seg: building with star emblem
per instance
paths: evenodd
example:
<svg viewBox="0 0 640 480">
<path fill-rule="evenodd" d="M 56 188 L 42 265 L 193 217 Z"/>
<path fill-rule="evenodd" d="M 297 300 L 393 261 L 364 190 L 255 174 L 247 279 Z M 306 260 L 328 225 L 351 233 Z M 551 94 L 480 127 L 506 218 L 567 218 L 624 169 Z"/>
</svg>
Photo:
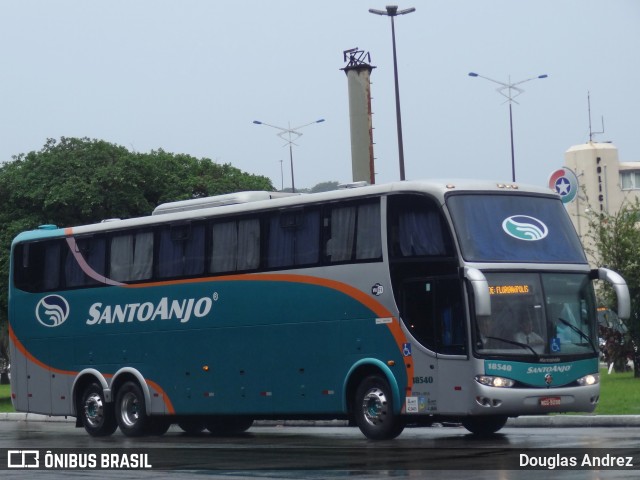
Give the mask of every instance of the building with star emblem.
<svg viewBox="0 0 640 480">
<path fill-rule="evenodd" d="M 565 204 L 576 229 L 586 248 L 588 243 L 586 236 L 589 226 L 588 212 L 614 214 L 627 202 L 633 203 L 636 198 L 640 198 L 640 162 L 619 162 L 618 149 L 611 143 L 587 142 L 589 143 L 574 146 L 568 149 L 565 154 L 565 166 L 576 174 L 579 185 L 579 190 L 573 199 Z M 572 194 L 570 182 L 565 178 L 559 178 L 554 181 L 556 191 L 562 196 Z"/>
</svg>

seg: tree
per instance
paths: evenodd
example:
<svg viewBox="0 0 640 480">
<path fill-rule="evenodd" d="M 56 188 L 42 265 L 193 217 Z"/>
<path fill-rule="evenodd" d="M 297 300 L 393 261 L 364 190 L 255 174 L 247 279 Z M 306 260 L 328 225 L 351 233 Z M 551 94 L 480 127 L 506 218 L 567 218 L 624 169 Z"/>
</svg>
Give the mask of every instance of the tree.
<svg viewBox="0 0 640 480">
<path fill-rule="evenodd" d="M 9 252 L 12 239 L 21 231 L 33 229 L 42 224 L 55 224 L 62 227 L 92 223 L 111 218 L 128 218 L 150 214 L 155 206 L 163 202 L 210 196 L 244 190 L 274 190 L 269 178 L 244 173 L 228 164 L 219 165 L 206 158 L 199 159 L 185 154 L 174 154 L 159 150 L 148 153 L 129 152 L 126 148 L 103 141 L 84 138 L 63 138 L 58 141 L 49 138 L 41 150 L 15 156 L 13 161 L 0 166 L 0 291 L 0 371 L 8 342 L 6 333 L 7 313 L 7 287 L 9 267 Z"/>
<path fill-rule="evenodd" d="M 315 185 L 315 186 L 311 188 L 310 193 L 316 193 L 329 191 L 336 190 L 339 188 L 339 182 L 335 181 L 327 181 Z"/>
<path fill-rule="evenodd" d="M 623 361 L 627 354 L 634 354 L 635 377 L 640 377 L 640 356 L 637 348 L 640 344 L 640 202 L 637 198 L 634 203 L 628 203 L 622 206 L 620 210 L 612 214 L 602 212 L 598 214 L 591 213 L 589 221 L 590 228 L 588 237 L 595 249 L 591 254 L 598 259 L 599 263 L 620 273 L 628 285 L 631 302 L 631 315 L 626 324 L 628 331 L 628 339 L 622 339 L 625 346 L 620 352 Z M 598 294 L 607 306 L 615 310 L 615 293 L 605 285 Z"/>
</svg>

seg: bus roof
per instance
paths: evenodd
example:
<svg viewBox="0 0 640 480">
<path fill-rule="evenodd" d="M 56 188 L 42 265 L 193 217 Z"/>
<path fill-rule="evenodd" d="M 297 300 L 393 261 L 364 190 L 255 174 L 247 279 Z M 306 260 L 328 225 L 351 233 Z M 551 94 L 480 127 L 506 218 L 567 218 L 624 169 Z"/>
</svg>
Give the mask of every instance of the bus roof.
<svg viewBox="0 0 640 480">
<path fill-rule="evenodd" d="M 276 192 L 241 192 L 205 198 L 166 203 L 157 207 L 152 215 L 121 220 L 115 219 L 93 224 L 63 228 L 53 228 L 49 224 L 39 229 L 21 233 L 15 238 L 14 242 L 114 230 L 151 225 L 264 210 L 291 207 L 322 202 L 327 202 L 399 192 L 427 193 L 434 197 L 442 204 L 447 193 L 454 192 L 512 192 L 531 193 L 540 195 L 557 196 L 551 189 L 537 186 L 465 179 L 467 180 L 431 180 L 406 181 L 342 189 L 312 194 L 284 194 Z"/>
<path fill-rule="evenodd" d="M 254 202 L 264 200 L 269 200 L 277 198 L 282 198 L 299 194 L 290 193 L 259 191 L 246 191 L 209 197 L 164 203 L 160 205 L 153 210 L 152 215 L 156 215 L 216 207 Z"/>
</svg>

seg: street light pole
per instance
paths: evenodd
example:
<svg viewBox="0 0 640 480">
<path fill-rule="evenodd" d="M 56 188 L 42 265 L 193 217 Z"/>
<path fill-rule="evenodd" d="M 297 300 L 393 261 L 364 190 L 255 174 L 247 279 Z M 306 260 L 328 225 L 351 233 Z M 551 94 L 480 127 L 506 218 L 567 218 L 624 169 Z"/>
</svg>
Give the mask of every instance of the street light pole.
<svg viewBox="0 0 640 480">
<path fill-rule="evenodd" d="M 413 7 L 408 9 L 398 10 L 398 6 L 394 5 L 385 6 L 386 11 L 374 9 L 369 9 L 369 12 L 378 15 L 389 16 L 391 21 L 393 61 L 394 72 L 395 92 L 396 116 L 399 160 L 400 174 L 400 180 L 405 180 L 405 172 L 402 128 L 400 102 L 396 47 L 394 17 L 398 15 L 403 15 L 416 11 Z"/>
<path fill-rule="evenodd" d="M 512 83 L 510 77 L 507 83 L 496 80 L 471 71 L 467 76 L 482 78 L 501 86 L 495 90 L 501 95 L 506 98 L 509 103 L 509 114 L 510 132 L 511 154 L 512 176 L 512 181 L 516 182 L 514 146 L 513 129 L 512 103 L 519 103 L 513 99 L 525 92 L 523 89 L 516 86 L 534 80 L 548 78 L 547 73 L 516 82 Z"/>
<path fill-rule="evenodd" d="M 268 126 L 281 131 L 277 135 L 285 141 L 285 146 L 289 145 L 291 175 L 292 191 L 294 194 L 295 192 L 294 169 L 292 147 L 297 139 L 303 135 L 298 130 L 310 125 L 323 122 L 326 120 L 322 118 L 293 128 L 289 126 L 286 128 L 277 126 L 256 120 L 253 121 L 254 124 Z"/>
</svg>

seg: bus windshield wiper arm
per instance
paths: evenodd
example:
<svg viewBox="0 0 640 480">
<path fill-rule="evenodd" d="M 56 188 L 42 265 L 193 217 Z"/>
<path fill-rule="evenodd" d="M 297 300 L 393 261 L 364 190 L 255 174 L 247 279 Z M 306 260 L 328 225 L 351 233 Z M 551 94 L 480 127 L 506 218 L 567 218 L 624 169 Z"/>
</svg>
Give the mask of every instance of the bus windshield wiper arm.
<svg viewBox="0 0 640 480">
<path fill-rule="evenodd" d="M 591 338 L 588 336 L 581 330 L 569 322 L 564 319 L 558 316 L 558 320 L 562 323 L 570 328 L 589 343 L 590 346 L 592 347 L 593 351 L 597 353 L 597 351 L 593 342 Z"/>
<path fill-rule="evenodd" d="M 510 344 L 518 346 L 522 348 L 530 350 L 536 358 L 536 360 L 539 360 L 540 356 L 539 355 L 530 345 L 515 341 L 497 337 L 487 336 L 486 338 L 488 339 L 500 341 Z"/>
</svg>

